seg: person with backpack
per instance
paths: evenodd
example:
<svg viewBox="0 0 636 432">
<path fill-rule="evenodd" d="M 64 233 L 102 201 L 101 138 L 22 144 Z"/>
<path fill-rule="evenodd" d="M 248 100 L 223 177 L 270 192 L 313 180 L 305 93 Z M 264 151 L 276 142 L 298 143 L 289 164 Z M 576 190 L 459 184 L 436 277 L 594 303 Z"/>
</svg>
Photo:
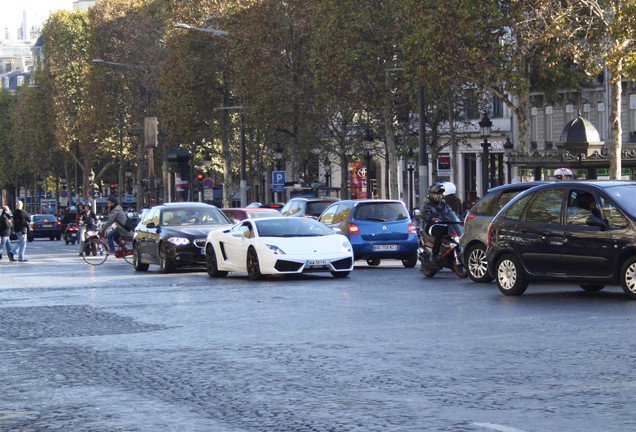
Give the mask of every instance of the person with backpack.
<svg viewBox="0 0 636 432">
<path fill-rule="evenodd" d="M 0 260 L 2 257 L 2 248 L 6 247 L 7 254 L 10 261 L 15 261 L 14 256 L 14 252 L 12 249 L 10 241 L 11 229 L 12 223 L 10 217 L 10 211 L 9 207 L 5 205 L 0 216 Z"/>
<path fill-rule="evenodd" d="M 110 230 L 107 235 L 109 247 L 109 253 L 115 253 L 115 242 L 119 243 L 121 237 L 132 236 L 132 230 L 126 228 L 128 218 L 122 207 L 119 205 L 117 197 L 110 196 L 107 201 L 109 216 L 108 220 L 100 226 L 97 232 L 104 233 L 114 224 L 116 224 L 116 228 Z"/>
</svg>

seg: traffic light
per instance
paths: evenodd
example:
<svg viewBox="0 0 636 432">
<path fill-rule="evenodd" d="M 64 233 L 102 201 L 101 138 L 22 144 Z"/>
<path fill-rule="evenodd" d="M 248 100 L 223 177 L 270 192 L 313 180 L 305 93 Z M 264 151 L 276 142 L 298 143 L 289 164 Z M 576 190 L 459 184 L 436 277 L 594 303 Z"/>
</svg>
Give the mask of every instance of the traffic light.
<svg viewBox="0 0 636 432">
<path fill-rule="evenodd" d="M 204 174 L 200 173 L 198 173 L 196 177 L 197 177 L 198 182 L 199 190 L 202 190 L 203 188 L 203 184 Z"/>
<path fill-rule="evenodd" d="M 116 185 L 111 183 L 110 186 L 110 194 L 111 196 L 115 195 L 116 191 Z"/>
</svg>

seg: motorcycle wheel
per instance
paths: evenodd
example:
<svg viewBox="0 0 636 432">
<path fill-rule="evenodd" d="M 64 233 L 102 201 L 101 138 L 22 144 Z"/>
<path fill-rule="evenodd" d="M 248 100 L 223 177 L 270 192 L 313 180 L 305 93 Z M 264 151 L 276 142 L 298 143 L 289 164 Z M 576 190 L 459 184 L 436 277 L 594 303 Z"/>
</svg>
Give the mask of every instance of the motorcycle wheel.
<svg viewBox="0 0 636 432">
<path fill-rule="evenodd" d="M 429 257 L 425 254 L 421 254 L 420 256 L 421 266 L 421 270 L 424 275 L 428 278 L 432 278 L 437 272 L 438 270 L 437 266 L 433 265 L 430 261 Z"/>
<path fill-rule="evenodd" d="M 453 265 L 452 267 L 454 271 L 458 277 L 463 279 L 468 277 L 470 273 L 467 266 L 466 266 L 460 261 L 456 259 L 454 259 Z"/>
</svg>

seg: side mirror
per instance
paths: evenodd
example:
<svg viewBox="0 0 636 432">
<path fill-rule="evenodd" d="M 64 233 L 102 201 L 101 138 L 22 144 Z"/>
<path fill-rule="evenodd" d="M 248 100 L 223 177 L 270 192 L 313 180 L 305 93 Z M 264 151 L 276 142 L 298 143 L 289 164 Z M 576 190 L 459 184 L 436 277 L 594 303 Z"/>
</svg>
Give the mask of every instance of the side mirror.
<svg viewBox="0 0 636 432">
<path fill-rule="evenodd" d="M 586 225 L 591 226 L 599 227 L 601 231 L 606 231 L 609 227 L 606 221 L 596 216 L 589 216 L 586 220 Z"/>
</svg>

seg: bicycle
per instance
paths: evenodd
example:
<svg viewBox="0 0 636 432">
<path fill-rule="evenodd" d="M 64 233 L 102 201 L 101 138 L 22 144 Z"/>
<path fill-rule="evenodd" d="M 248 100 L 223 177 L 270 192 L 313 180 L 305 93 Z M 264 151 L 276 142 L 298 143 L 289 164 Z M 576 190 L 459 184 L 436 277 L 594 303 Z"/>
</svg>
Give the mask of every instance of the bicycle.
<svg viewBox="0 0 636 432">
<path fill-rule="evenodd" d="M 86 239 L 82 251 L 82 256 L 85 262 L 90 265 L 95 266 L 99 265 L 105 262 L 109 255 L 108 241 L 103 233 L 96 234 L 90 231 L 86 233 Z M 121 237 L 120 241 L 116 244 L 114 255 L 117 258 L 124 258 L 126 262 L 132 265 L 133 263 L 133 258 L 132 237 Z"/>
</svg>

